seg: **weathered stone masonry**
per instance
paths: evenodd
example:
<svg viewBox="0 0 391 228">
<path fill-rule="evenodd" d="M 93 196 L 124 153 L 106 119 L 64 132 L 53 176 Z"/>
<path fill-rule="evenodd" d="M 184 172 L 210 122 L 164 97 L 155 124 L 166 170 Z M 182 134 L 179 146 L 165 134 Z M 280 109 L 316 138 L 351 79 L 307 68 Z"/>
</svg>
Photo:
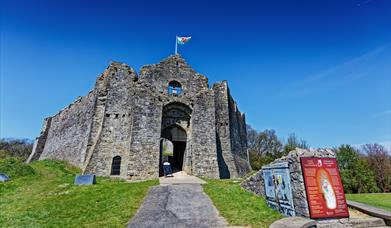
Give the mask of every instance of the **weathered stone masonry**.
<svg viewBox="0 0 391 228">
<path fill-rule="evenodd" d="M 159 63 L 142 67 L 139 75 L 131 68 L 125 64 L 114 62 L 98 77 L 94 88 L 87 96 L 79 98 L 73 103 L 55 115 L 45 119 L 43 127 L 28 161 L 40 159 L 54 159 L 65 160 L 78 167 L 87 173 L 95 173 L 101 176 L 109 176 L 114 173 L 113 158 L 120 159 L 119 177 L 134 180 L 149 179 L 158 177 L 162 158 L 161 149 L 161 137 L 172 141 L 174 146 L 174 155 L 171 162 L 176 169 L 183 170 L 190 174 L 215 178 L 228 178 L 241 176 L 248 172 L 250 167 L 248 161 L 245 117 L 239 110 L 231 95 L 226 81 L 216 83 L 210 88 L 206 77 L 194 71 L 179 55 L 171 56 Z"/>
</svg>

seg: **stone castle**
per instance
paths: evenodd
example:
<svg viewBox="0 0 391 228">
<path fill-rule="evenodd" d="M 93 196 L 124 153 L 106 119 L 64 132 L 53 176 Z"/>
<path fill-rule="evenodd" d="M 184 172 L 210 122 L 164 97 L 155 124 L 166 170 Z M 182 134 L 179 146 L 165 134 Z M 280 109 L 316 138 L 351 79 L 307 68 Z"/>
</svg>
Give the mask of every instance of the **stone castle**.
<svg viewBox="0 0 391 228">
<path fill-rule="evenodd" d="M 226 81 L 216 83 L 210 88 L 206 77 L 193 70 L 180 55 L 173 55 L 159 63 L 142 67 L 139 75 L 128 65 L 116 62 L 111 63 L 103 73 L 97 78 L 94 89 L 85 96 L 78 99 L 55 115 L 45 119 L 39 137 L 36 138 L 33 150 L 28 160 L 47 159 L 65 160 L 82 169 L 83 173 L 92 173 L 102 176 L 115 176 L 131 180 L 140 180 L 156 178 L 161 174 L 163 141 L 168 140 L 173 144 L 173 156 L 170 161 L 175 170 L 183 170 L 189 174 L 214 178 L 234 178 L 246 174 L 250 169 L 248 158 L 245 116 L 239 110 L 231 95 Z"/>
</svg>

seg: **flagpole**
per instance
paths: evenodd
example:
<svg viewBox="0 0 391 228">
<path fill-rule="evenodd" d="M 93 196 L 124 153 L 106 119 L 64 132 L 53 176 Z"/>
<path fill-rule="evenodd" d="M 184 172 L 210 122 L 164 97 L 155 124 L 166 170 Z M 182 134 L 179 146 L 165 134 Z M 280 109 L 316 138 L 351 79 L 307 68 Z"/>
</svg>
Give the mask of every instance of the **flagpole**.
<svg viewBox="0 0 391 228">
<path fill-rule="evenodd" d="M 175 55 L 177 55 L 177 41 L 178 37 L 176 34 L 175 43 Z"/>
</svg>

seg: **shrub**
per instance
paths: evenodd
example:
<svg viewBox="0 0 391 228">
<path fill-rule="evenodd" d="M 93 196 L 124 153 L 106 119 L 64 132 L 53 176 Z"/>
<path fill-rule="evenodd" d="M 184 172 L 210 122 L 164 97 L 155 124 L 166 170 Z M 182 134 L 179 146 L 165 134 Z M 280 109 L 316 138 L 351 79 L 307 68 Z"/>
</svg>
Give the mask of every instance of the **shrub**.
<svg viewBox="0 0 391 228">
<path fill-rule="evenodd" d="M 8 158 L 0 160 L 0 173 L 4 173 L 12 179 L 35 174 L 35 170 L 28 164 L 24 163 L 21 159 L 13 158 Z"/>
</svg>

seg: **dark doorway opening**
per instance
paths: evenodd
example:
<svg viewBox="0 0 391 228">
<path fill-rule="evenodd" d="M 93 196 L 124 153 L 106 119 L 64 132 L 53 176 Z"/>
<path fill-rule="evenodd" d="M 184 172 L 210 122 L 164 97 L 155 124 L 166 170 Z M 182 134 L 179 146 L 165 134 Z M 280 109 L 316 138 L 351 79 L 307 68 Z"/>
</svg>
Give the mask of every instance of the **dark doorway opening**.
<svg viewBox="0 0 391 228">
<path fill-rule="evenodd" d="M 111 175 L 120 175 L 121 161 L 121 157 L 119 156 L 115 156 L 112 161 L 111 172 L 110 176 Z"/>
<path fill-rule="evenodd" d="M 173 148 L 173 153 L 169 156 L 165 157 L 163 149 L 161 149 L 165 146 L 161 144 L 161 148 L 160 150 L 162 155 L 161 156 L 163 160 L 168 160 L 168 161 L 171 165 L 173 171 L 175 172 L 182 171 L 183 167 L 184 153 L 185 155 L 186 147 L 186 137 L 187 139 L 186 133 L 184 129 L 177 125 L 172 125 L 170 126 L 165 128 L 162 132 L 162 138 L 168 139 L 168 140 L 172 142 Z M 161 164 L 162 166 L 162 161 Z"/>
<path fill-rule="evenodd" d="M 170 146 L 164 146 L 161 140 L 160 147 L 160 165 L 159 169 L 161 172 L 163 162 L 169 161 L 174 172 L 181 171 L 184 169 L 184 164 L 186 149 L 187 136 L 187 132 L 190 128 L 190 122 L 192 110 L 186 105 L 182 103 L 178 102 L 173 102 L 164 106 L 162 111 L 161 136 L 164 140 L 169 141 Z M 170 153 L 168 153 L 162 148 L 171 148 Z M 162 172 L 159 173 L 162 175 Z M 177 88 L 178 86 L 174 87 Z"/>
<path fill-rule="evenodd" d="M 174 148 L 174 152 L 172 157 L 169 157 L 169 161 L 172 166 L 174 172 L 175 171 L 182 171 L 184 155 L 186 147 L 186 142 L 173 141 Z"/>
</svg>

